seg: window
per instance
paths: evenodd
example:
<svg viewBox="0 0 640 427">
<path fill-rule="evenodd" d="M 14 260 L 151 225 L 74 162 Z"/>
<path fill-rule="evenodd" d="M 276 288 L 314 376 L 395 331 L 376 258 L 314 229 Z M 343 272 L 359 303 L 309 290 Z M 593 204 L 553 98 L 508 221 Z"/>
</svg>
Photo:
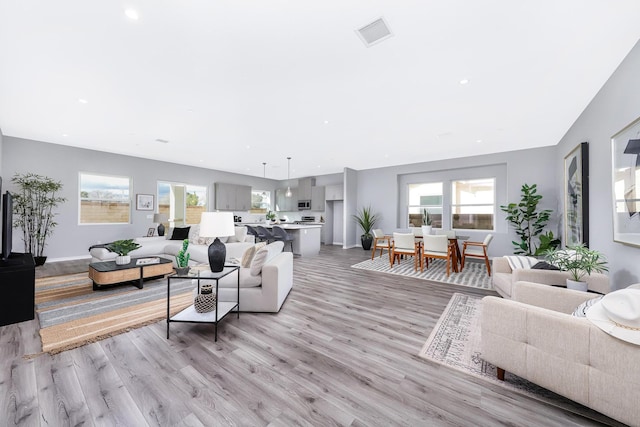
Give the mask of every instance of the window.
<svg viewBox="0 0 640 427">
<path fill-rule="evenodd" d="M 423 217 L 425 209 L 428 212 L 432 220 L 432 227 L 437 228 L 442 228 L 443 182 L 432 183 L 408 184 L 409 198 L 409 204 L 408 208 L 409 218 L 409 226 L 420 227 L 423 223 Z"/>
<path fill-rule="evenodd" d="M 164 213 L 169 219 L 167 224 L 171 227 L 180 226 L 200 223 L 201 214 L 206 211 L 207 203 L 207 186 L 201 186 L 191 185 L 180 183 L 162 182 L 158 182 L 158 213 Z"/>
<path fill-rule="evenodd" d="M 458 180 L 452 182 L 452 229 L 467 229 L 494 230 L 495 206 L 495 178 L 486 178 L 488 179 Z"/>
<path fill-rule="evenodd" d="M 252 190 L 251 195 L 251 206 L 250 213 L 267 213 L 267 211 L 271 210 L 271 191 L 256 190 Z"/>
<path fill-rule="evenodd" d="M 79 173 L 80 191 L 79 224 L 126 224 L 130 223 L 130 187 L 131 183 L 129 177 L 125 177 L 98 175 L 83 173 Z"/>
</svg>

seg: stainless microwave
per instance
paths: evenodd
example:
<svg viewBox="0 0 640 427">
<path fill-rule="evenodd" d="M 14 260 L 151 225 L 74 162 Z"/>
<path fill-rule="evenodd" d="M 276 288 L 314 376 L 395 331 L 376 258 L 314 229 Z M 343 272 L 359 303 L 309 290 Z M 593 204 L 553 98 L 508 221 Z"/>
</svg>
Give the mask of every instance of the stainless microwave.
<svg viewBox="0 0 640 427">
<path fill-rule="evenodd" d="M 310 210 L 311 206 L 311 201 L 309 200 L 299 200 L 298 203 L 298 210 Z"/>
</svg>

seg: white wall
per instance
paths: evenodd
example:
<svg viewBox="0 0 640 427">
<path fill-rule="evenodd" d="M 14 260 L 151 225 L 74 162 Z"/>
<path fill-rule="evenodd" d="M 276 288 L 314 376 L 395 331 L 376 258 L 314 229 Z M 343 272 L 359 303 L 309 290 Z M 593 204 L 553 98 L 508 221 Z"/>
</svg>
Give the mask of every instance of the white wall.
<svg viewBox="0 0 640 427">
<path fill-rule="evenodd" d="M 87 256 L 89 246 L 99 242 L 105 243 L 118 239 L 145 236 L 148 228 L 157 226 L 147 217 L 154 212 L 136 210 L 134 205 L 131 211 L 132 223 L 123 225 L 78 225 L 79 202 L 78 173 L 83 172 L 129 176 L 132 180 L 132 200 L 136 194 L 157 194 L 157 181 L 179 182 L 189 184 L 207 186 L 209 190 L 208 210 L 214 209 L 214 195 L 213 184 L 217 182 L 241 184 L 272 191 L 277 187 L 278 181 L 238 174 L 108 153 L 4 136 L 2 152 L 3 189 L 11 189 L 10 177 L 17 173 L 32 172 L 50 177 L 63 183 L 63 196 L 69 200 L 58 209 L 59 215 L 55 218 L 59 224 L 49 239 L 45 253 L 52 260 Z M 24 248 L 19 232 L 14 232 L 14 252 L 21 252 Z"/>
<path fill-rule="evenodd" d="M 640 116 L 640 41 L 632 50 L 572 126 L 557 146 L 556 163 L 556 184 L 559 189 L 563 189 L 564 157 L 578 144 L 585 141 L 589 143 L 589 183 L 590 247 L 604 253 L 609 261 L 610 276 L 614 288 L 622 288 L 634 283 L 640 282 L 640 248 L 625 245 L 613 241 L 613 209 L 611 151 L 611 137 Z M 563 192 L 558 190 L 558 204 L 562 204 Z"/>
<path fill-rule="evenodd" d="M 392 167 L 363 170 L 357 172 L 357 207 L 371 205 L 376 213 L 381 214 L 382 219 L 376 228 L 382 228 L 387 234 L 396 229 L 406 227 L 406 198 L 405 191 L 407 182 L 417 182 L 428 177 L 436 177 L 448 183 L 452 179 L 472 177 L 477 173 L 481 175 L 485 172 L 500 178 L 497 187 L 497 206 L 511 202 L 519 202 L 521 184 L 537 184 L 539 194 L 544 195 L 539 209 L 552 209 L 554 213 L 549 229 L 558 235 L 558 222 L 559 212 L 557 202 L 556 175 L 554 167 L 556 155 L 556 147 L 543 147 L 481 156 L 467 157 Z M 489 251 L 491 256 L 495 256 L 513 253 L 512 240 L 517 240 L 517 236 L 507 224 L 504 213 L 498 209 L 497 226 Z M 482 231 L 465 232 L 474 240 L 482 240 L 487 233 Z M 360 230 L 356 230 L 356 236 L 361 235 Z"/>
</svg>

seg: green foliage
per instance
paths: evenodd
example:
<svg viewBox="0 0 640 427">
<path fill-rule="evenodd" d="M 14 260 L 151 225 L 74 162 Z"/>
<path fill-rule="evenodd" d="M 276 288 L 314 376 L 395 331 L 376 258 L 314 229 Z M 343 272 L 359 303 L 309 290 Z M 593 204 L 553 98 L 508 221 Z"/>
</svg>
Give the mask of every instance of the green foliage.
<svg viewBox="0 0 640 427">
<path fill-rule="evenodd" d="M 189 244 L 189 240 L 184 238 L 182 248 L 178 253 L 176 257 L 176 263 L 178 268 L 188 267 L 188 263 L 190 258 L 190 254 L 186 252 Z"/>
<path fill-rule="evenodd" d="M 22 227 L 25 252 L 31 253 L 35 256 L 43 256 L 43 252 L 46 245 L 46 240 L 52 233 L 57 224 L 53 219 L 57 214 L 52 211 L 67 199 L 56 195 L 62 190 L 62 184 L 48 177 L 30 173 L 24 174 L 15 174 L 11 181 L 18 187 L 18 191 L 13 194 L 14 227 Z"/>
<path fill-rule="evenodd" d="M 134 242 L 133 239 L 128 239 L 124 240 L 117 240 L 107 245 L 106 247 L 109 251 L 114 252 L 121 256 L 126 256 L 132 251 L 139 248 L 140 246 L 139 244 Z"/>
<path fill-rule="evenodd" d="M 187 192 L 186 199 L 186 206 L 198 206 L 199 204 L 199 198 L 197 194 L 195 192 L 191 193 Z"/>
<path fill-rule="evenodd" d="M 266 215 L 266 219 L 270 220 L 274 220 L 276 219 L 276 215 L 274 211 L 269 210 Z"/>
<path fill-rule="evenodd" d="M 549 250 L 545 253 L 545 257 L 548 262 L 558 267 L 563 271 L 568 271 L 574 281 L 581 281 L 585 275 L 589 275 L 593 272 L 597 272 L 601 273 L 608 270 L 606 266 L 607 261 L 603 254 L 595 250 L 591 250 L 582 244 L 579 245 L 569 246 L 564 250 L 559 250 L 553 249 Z"/>
<path fill-rule="evenodd" d="M 356 215 L 353 215 L 353 218 L 363 231 L 363 235 L 367 236 L 367 237 L 371 235 L 371 231 L 380 217 L 379 215 L 372 212 L 372 208 L 370 206 L 364 207 L 358 211 Z"/>
<path fill-rule="evenodd" d="M 422 219 L 423 225 L 427 225 L 428 226 L 432 225 L 432 219 L 427 209 L 425 209 L 427 208 L 423 209 Z"/>
<path fill-rule="evenodd" d="M 520 238 L 520 242 L 512 241 L 515 248 L 514 254 L 519 254 L 531 256 L 539 253 L 539 248 L 535 242 L 535 238 L 540 235 L 549 221 L 552 210 L 546 210 L 538 211 L 537 207 L 542 198 L 537 192 L 537 188 L 536 183 L 530 186 L 525 183 L 521 188 L 521 200 L 519 204 L 511 203 L 505 206 L 500 206 L 500 209 L 507 214 L 506 218 L 511 224 Z M 541 245 L 559 245 L 559 240 L 553 238 L 553 234 L 551 232 L 544 234 L 544 244 L 541 236 Z"/>
<path fill-rule="evenodd" d="M 552 231 L 548 231 L 547 233 L 544 233 L 539 236 L 540 244 L 533 255 L 538 256 L 544 255 L 547 251 L 552 250 L 560 246 L 561 242 L 559 238 L 555 237 Z"/>
</svg>

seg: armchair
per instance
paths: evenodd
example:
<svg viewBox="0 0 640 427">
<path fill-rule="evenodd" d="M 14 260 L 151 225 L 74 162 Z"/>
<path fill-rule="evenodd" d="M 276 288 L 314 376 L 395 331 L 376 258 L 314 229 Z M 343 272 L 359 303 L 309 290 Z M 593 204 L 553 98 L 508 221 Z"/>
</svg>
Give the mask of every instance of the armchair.
<svg viewBox="0 0 640 427">
<path fill-rule="evenodd" d="M 373 229 L 372 231 L 374 240 L 373 241 L 373 245 L 371 259 L 373 260 L 376 252 L 379 248 L 380 252 L 380 256 L 382 256 L 383 250 L 387 250 L 391 257 L 391 237 L 384 234 L 383 230 L 379 229 Z"/>
<path fill-rule="evenodd" d="M 487 268 L 488 275 L 491 276 L 491 268 L 488 256 L 488 247 L 493 237 L 493 234 L 488 234 L 485 238 L 483 242 L 465 241 L 463 245 L 462 257 L 461 264 L 461 270 L 464 268 L 466 257 L 477 258 L 483 259 Z"/>
</svg>

